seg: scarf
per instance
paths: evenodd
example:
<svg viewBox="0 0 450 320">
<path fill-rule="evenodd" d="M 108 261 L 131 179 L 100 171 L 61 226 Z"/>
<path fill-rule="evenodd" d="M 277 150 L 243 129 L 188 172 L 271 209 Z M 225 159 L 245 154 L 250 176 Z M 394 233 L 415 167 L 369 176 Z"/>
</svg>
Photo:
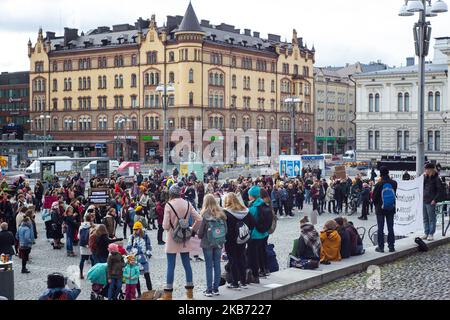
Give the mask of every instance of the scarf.
<svg viewBox="0 0 450 320">
<path fill-rule="evenodd" d="M 306 245 L 311 248 L 316 256 L 319 256 L 320 254 L 321 243 L 319 234 L 315 229 L 313 225 L 309 224 L 304 224 L 306 225 L 301 226 L 301 237 L 305 242 Z"/>
</svg>

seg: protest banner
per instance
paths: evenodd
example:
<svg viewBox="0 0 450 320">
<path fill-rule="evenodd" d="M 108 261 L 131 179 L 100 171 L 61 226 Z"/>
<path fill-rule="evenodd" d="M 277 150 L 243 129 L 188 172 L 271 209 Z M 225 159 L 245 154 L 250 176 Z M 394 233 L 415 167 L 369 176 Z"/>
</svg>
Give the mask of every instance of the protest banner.
<svg viewBox="0 0 450 320">
<path fill-rule="evenodd" d="M 404 236 L 423 230 L 423 188 L 424 178 L 422 175 L 420 178 L 410 181 L 398 181 L 396 208 L 396 213 L 394 217 L 394 228 L 395 234 Z"/>
</svg>

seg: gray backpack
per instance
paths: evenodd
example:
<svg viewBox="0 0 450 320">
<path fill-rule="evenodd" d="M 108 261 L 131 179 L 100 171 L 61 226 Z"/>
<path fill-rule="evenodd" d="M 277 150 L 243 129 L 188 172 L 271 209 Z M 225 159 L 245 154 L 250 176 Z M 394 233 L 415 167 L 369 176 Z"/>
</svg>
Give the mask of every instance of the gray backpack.
<svg viewBox="0 0 450 320">
<path fill-rule="evenodd" d="M 170 224 L 173 231 L 173 238 L 174 242 L 181 244 L 181 243 L 185 245 L 186 242 L 189 241 L 192 236 L 192 230 L 190 226 L 188 218 L 190 206 L 189 202 L 188 201 L 188 206 L 185 217 L 181 220 L 177 213 L 173 207 L 170 203 L 167 203 L 170 207 L 174 213 L 178 220 L 178 221 L 175 227 L 172 223 L 170 219 Z"/>
</svg>

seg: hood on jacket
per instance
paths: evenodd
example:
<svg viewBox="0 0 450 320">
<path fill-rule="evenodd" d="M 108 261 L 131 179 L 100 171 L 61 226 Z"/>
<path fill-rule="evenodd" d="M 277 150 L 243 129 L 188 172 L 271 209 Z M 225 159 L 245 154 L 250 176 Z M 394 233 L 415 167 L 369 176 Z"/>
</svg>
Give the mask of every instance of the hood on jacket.
<svg viewBox="0 0 450 320">
<path fill-rule="evenodd" d="M 235 211 L 230 209 L 226 209 L 227 213 L 228 212 L 237 219 L 240 220 L 242 220 L 248 215 L 249 211 L 246 207 L 246 209 L 242 211 Z"/>
<path fill-rule="evenodd" d="M 257 199 L 252 202 L 251 201 L 251 206 L 257 207 L 262 205 L 265 204 L 264 200 L 261 198 L 259 198 Z"/>
<path fill-rule="evenodd" d="M 89 229 L 91 226 L 90 222 L 82 222 L 80 226 L 80 229 Z"/>
</svg>

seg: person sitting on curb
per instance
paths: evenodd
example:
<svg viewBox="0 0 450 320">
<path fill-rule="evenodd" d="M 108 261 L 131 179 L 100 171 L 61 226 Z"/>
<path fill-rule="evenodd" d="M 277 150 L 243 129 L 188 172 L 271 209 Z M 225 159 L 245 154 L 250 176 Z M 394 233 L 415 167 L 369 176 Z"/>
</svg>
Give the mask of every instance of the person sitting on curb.
<svg viewBox="0 0 450 320">
<path fill-rule="evenodd" d="M 365 253 L 365 249 L 363 247 L 363 243 L 362 239 L 357 230 L 354 226 L 352 222 L 347 222 L 347 221 L 344 217 L 344 226 L 348 232 L 350 236 L 351 248 L 351 256 L 356 256 L 361 255 Z"/>
<path fill-rule="evenodd" d="M 298 260 L 294 261 L 291 265 L 297 268 L 310 270 L 318 268 L 320 259 L 321 245 L 320 235 L 315 229 L 313 225 L 309 223 L 309 219 L 305 216 L 300 222 L 300 236 L 297 244 L 296 251 L 295 255 Z"/>
<path fill-rule="evenodd" d="M 332 261 L 339 261 L 342 259 L 340 254 L 341 246 L 341 238 L 339 234 L 336 230 L 337 228 L 337 223 L 333 220 L 331 220 L 326 222 L 323 229 L 320 234 L 321 243 L 322 243 L 320 258 L 320 262 L 323 264 L 328 264 Z"/>
<path fill-rule="evenodd" d="M 351 238 L 349 233 L 344 225 L 344 218 L 340 217 L 338 217 L 334 219 L 337 224 L 337 230 L 341 239 L 341 248 L 340 250 L 341 258 L 344 259 L 350 258 L 351 254 L 352 248 Z"/>
</svg>

